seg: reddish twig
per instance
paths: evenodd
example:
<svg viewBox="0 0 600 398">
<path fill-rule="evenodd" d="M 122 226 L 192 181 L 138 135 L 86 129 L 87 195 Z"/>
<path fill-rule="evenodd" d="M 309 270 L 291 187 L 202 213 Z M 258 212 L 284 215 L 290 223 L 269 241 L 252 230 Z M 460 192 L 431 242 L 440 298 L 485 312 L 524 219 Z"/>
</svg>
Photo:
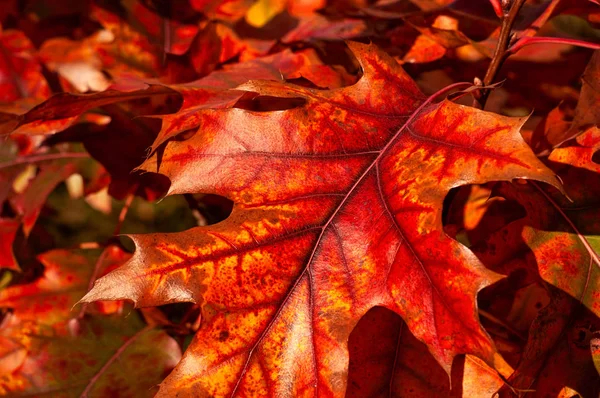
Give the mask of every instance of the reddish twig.
<svg viewBox="0 0 600 398">
<path fill-rule="evenodd" d="M 87 152 L 63 152 L 61 153 L 51 153 L 23 156 L 18 157 L 9 161 L 0 163 L 0 169 L 22 164 L 26 164 L 45 161 L 60 159 L 71 158 L 86 158 L 90 156 Z"/>
<path fill-rule="evenodd" d="M 500 34 L 493 57 L 482 82 L 482 86 L 488 86 L 494 81 L 503 63 L 510 53 L 507 51 L 512 37 L 512 27 L 521 8 L 526 0 L 503 0 L 502 4 L 504 15 L 502 19 Z M 490 90 L 488 89 L 480 89 L 474 96 L 473 107 L 480 109 L 484 109 Z"/>
<path fill-rule="evenodd" d="M 117 224 L 114 231 L 114 235 L 119 235 L 124 221 L 129 210 L 132 202 L 134 198 L 134 193 L 137 189 L 137 185 L 132 188 L 131 193 L 126 196 L 124 206 L 121 210 Z"/>
<path fill-rule="evenodd" d="M 597 50 L 600 49 L 600 44 L 581 40 L 565 38 L 551 37 L 524 37 L 508 49 L 507 54 L 511 55 L 517 52 L 524 47 L 529 45 L 540 44 L 565 44 Z"/>
</svg>

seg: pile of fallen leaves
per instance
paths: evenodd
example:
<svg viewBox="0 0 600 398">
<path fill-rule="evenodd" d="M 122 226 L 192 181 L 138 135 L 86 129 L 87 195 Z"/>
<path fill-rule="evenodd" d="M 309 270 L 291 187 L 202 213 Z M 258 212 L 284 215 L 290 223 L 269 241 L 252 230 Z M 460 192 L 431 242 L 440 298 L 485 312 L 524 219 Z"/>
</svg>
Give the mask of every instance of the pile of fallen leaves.
<svg viewBox="0 0 600 398">
<path fill-rule="evenodd" d="M 600 386 L 600 51 L 600 3 L 595 0 L 119 0 L 4 0 L 0 14 L 0 395 L 64 397 L 385 397 L 599 397 Z"/>
</svg>

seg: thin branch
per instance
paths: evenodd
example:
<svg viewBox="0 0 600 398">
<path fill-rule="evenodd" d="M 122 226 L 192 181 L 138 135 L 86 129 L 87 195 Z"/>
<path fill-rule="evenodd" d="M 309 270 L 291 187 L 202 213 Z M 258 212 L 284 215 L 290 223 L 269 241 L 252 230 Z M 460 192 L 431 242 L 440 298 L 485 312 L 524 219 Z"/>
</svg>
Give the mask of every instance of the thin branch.
<svg viewBox="0 0 600 398">
<path fill-rule="evenodd" d="M 515 0 L 511 1 L 503 1 L 502 5 L 509 4 L 509 9 L 504 11 L 499 38 L 497 44 L 493 57 L 482 82 L 484 86 L 490 85 L 495 79 L 502 65 L 509 54 L 507 51 L 512 37 L 512 27 L 521 8 L 526 0 Z M 480 109 L 484 109 L 488 97 L 490 93 L 490 89 L 481 89 L 475 96 L 473 107 Z"/>
<path fill-rule="evenodd" d="M 137 189 L 137 183 L 132 189 L 125 199 L 124 207 L 121 210 L 118 221 L 113 234 L 115 235 L 119 235 L 124 221 L 129 210 L 132 202 L 134 198 L 134 193 Z"/>
<path fill-rule="evenodd" d="M 86 158 L 90 156 L 87 152 L 61 152 L 59 153 L 50 153 L 33 155 L 25 156 L 21 156 L 9 161 L 0 163 L 0 169 L 22 164 L 26 164 L 45 161 L 60 159 L 71 158 Z"/>
<path fill-rule="evenodd" d="M 507 54 L 511 55 L 517 52 L 524 47 L 529 45 L 540 44 L 565 44 L 597 50 L 600 49 L 600 44 L 581 40 L 565 38 L 551 37 L 524 37 L 508 49 Z"/>
</svg>

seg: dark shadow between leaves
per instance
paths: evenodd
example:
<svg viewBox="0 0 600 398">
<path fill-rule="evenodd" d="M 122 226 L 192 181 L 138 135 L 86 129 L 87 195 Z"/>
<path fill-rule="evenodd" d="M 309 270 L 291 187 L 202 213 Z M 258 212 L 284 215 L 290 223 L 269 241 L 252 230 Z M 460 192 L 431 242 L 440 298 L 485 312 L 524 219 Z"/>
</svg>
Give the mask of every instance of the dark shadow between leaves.
<svg viewBox="0 0 600 398">
<path fill-rule="evenodd" d="M 596 164 L 599 164 L 600 166 L 600 150 L 599 150 L 593 153 L 591 160 Z"/>
<path fill-rule="evenodd" d="M 248 92 L 243 95 L 236 103 L 233 107 L 256 112 L 263 112 L 280 111 L 292 109 L 300 107 L 307 103 L 304 98 L 282 98 L 276 97 L 255 95 L 257 94 Z"/>
<path fill-rule="evenodd" d="M 384 307 L 374 307 L 363 316 L 350 334 L 348 345 L 350 359 L 346 398 L 405 397 L 419 396 L 442 397 L 462 397 L 462 383 L 465 361 L 464 355 L 455 358 L 451 371 L 452 388 L 450 392 L 450 382 L 447 374 L 429 352 L 426 346 L 414 337 L 400 316 L 394 312 Z"/>
<path fill-rule="evenodd" d="M 596 265 L 583 255 L 578 262 L 573 262 L 573 249 L 586 253 L 582 245 L 567 246 L 564 238 L 577 239 L 568 223 L 562 221 L 559 214 L 541 212 L 534 214 L 539 208 L 553 210 L 553 206 L 543 202 L 545 198 L 530 185 L 520 185 L 503 184 L 496 193 L 508 199 L 530 201 L 522 204 L 531 212 L 526 218 L 515 220 L 481 240 L 472 249 L 486 267 L 509 277 L 485 289 L 479 295 L 480 314 L 488 314 L 481 321 L 495 341 L 501 353 L 516 370 L 499 393 L 499 397 L 528 396 L 557 396 L 566 387 L 578 392 L 583 397 L 597 397 L 600 392 L 600 378 L 594 366 L 590 348 L 590 339 L 594 332 L 600 330 L 600 319 L 579 301 L 578 297 L 583 297 L 593 284 L 589 280 L 591 276 L 587 275 Z M 532 297 L 523 297 L 525 290 L 538 292 Z M 558 286 L 568 287 L 572 292 L 561 291 Z M 582 280 L 588 280 L 580 286 L 575 283 Z M 586 274 L 569 276 L 573 272 Z M 527 340 L 519 338 L 519 334 L 526 336 Z M 485 215 L 481 223 L 487 221 Z M 529 311 L 523 310 L 528 305 Z"/>
</svg>

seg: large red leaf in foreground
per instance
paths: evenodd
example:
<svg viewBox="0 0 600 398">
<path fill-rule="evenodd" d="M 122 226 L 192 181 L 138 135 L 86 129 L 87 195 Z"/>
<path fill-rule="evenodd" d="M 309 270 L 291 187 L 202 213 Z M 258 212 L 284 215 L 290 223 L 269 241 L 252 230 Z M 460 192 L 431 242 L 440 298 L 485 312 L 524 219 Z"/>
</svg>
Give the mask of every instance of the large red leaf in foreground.
<svg viewBox="0 0 600 398">
<path fill-rule="evenodd" d="M 432 104 L 391 57 L 371 46 L 351 44 L 365 74 L 354 86 L 333 90 L 317 90 L 275 82 L 249 82 L 237 88 L 271 97 L 304 99 L 305 105 L 283 111 L 255 112 L 239 109 L 203 110 L 199 115 L 201 129 L 189 140 L 169 143 L 159 169 L 172 180 L 170 193 L 201 192 L 224 195 L 236 202 L 230 218 L 219 224 L 171 234 L 133 235 L 137 250 L 132 260 L 98 281 L 83 301 L 129 299 L 143 307 L 190 300 L 202 306 L 203 323 L 182 361 L 161 386 L 160 396 L 344 396 L 348 364 L 347 338 L 358 321 L 372 306 L 386 306 L 401 315 L 414 335 L 424 343 L 447 372 L 455 355 L 465 353 L 476 355 L 492 365 L 497 358 L 493 344 L 478 322 L 475 301 L 477 291 L 497 280 L 498 275 L 486 269 L 467 248 L 443 234 L 441 218 L 443 199 L 451 188 L 464 184 L 518 178 L 532 178 L 558 185 L 552 173 L 538 161 L 517 132 L 525 120 L 498 116 L 447 102 Z M 141 167 L 154 172 L 158 167 L 154 156 Z"/>
</svg>

